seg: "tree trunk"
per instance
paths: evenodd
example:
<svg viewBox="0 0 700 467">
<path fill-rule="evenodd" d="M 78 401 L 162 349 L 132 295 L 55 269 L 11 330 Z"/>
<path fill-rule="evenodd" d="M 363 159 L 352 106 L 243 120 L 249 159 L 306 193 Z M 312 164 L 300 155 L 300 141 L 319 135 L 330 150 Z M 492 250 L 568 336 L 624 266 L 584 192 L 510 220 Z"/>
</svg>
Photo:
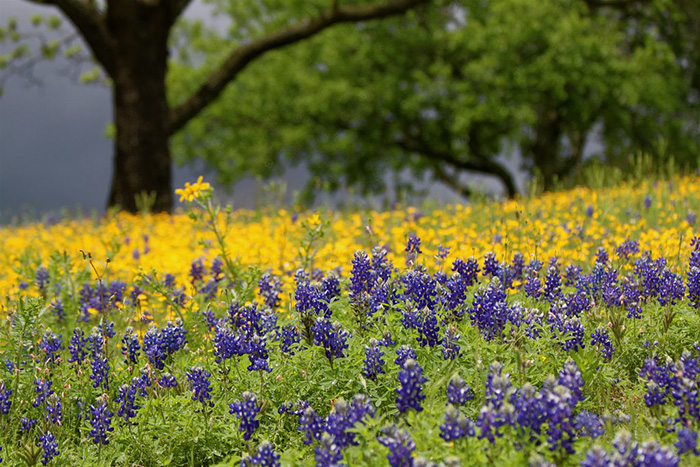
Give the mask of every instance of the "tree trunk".
<svg viewBox="0 0 700 467">
<path fill-rule="evenodd" d="M 170 25 L 167 9 L 155 7 L 141 2 L 126 2 L 109 12 L 108 25 L 116 42 L 115 72 L 113 76 L 113 104 L 116 133 L 114 144 L 114 158 L 113 175 L 108 205 L 136 213 L 138 207 L 137 196 L 155 196 L 154 203 L 148 207 L 155 211 L 170 211 L 173 204 L 171 166 L 167 129 L 168 111 L 165 83 L 167 64 L 167 38 Z"/>
<path fill-rule="evenodd" d="M 550 191 L 553 189 L 558 176 L 560 176 L 560 156 L 559 151 L 562 132 L 559 116 L 557 110 L 545 110 L 540 113 L 540 117 L 535 129 L 535 134 L 529 148 L 535 166 L 542 177 L 544 191 Z"/>
</svg>

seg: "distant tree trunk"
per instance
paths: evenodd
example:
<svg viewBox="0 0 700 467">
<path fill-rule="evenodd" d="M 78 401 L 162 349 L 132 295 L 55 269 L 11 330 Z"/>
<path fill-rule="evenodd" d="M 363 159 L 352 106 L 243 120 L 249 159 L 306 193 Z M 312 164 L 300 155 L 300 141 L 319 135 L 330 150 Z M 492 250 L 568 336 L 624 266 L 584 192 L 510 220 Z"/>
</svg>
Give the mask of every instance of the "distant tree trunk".
<svg viewBox="0 0 700 467">
<path fill-rule="evenodd" d="M 154 211 L 170 211 L 173 204 L 171 180 L 171 160 L 167 127 L 169 109 L 166 97 L 165 78 L 167 66 L 167 38 L 170 25 L 167 9 L 151 7 L 141 2 L 124 2 L 119 9 L 112 9 L 108 18 L 108 25 L 117 44 L 113 80 L 113 105 L 116 130 L 113 175 L 108 204 L 132 212 L 137 210 L 136 195 L 143 193 L 155 195 Z"/>
<path fill-rule="evenodd" d="M 530 143 L 528 148 L 535 166 L 542 177 L 544 190 L 549 191 L 553 189 L 558 176 L 561 176 L 560 153 L 560 141 L 562 134 L 562 130 L 559 116 L 557 111 L 552 109 L 548 109 L 541 112 L 539 120 L 534 129 L 535 133 L 533 139 Z"/>
<path fill-rule="evenodd" d="M 253 61 L 266 53 L 306 39 L 336 24 L 357 22 L 383 18 L 400 14 L 428 0 L 390 0 L 357 5 L 339 5 L 337 1 L 325 11 L 318 11 L 316 15 L 288 25 L 259 38 L 233 46 L 219 67 L 203 82 L 198 90 L 170 110 L 168 106 L 165 83 L 168 53 L 167 43 L 170 29 L 192 0 L 108 0 L 104 2 L 89 0 L 27 0 L 33 3 L 56 6 L 67 16 L 85 40 L 97 61 L 112 80 L 113 92 L 114 122 L 116 129 L 113 176 L 107 205 L 133 212 L 137 210 L 136 196 L 142 193 L 157 196 L 152 207 L 154 211 L 171 211 L 173 203 L 171 180 L 171 159 L 168 140 L 215 100 L 232 80 Z"/>
</svg>

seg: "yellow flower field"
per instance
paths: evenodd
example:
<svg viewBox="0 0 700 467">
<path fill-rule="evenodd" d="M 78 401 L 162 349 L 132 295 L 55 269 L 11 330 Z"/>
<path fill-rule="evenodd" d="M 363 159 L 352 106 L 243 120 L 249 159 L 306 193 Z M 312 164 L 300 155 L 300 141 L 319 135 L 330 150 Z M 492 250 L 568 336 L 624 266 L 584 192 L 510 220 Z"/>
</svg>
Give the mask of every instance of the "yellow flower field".
<svg viewBox="0 0 700 467">
<path fill-rule="evenodd" d="M 402 264 L 407 235 L 414 233 L 421 239 L 422 261 L 432 270 L 441 266 L 434 257 L 439 244 L 451 250 L 444 267 L 448 268 L 454 258 L 476 257 L 482 261 L 485 253 L 493 251 L 499 260 L 510 260 L 515 252 L 545 260 L 557 255 L 565 263 L 576 262 L 590 264 L 597 249 L 602 246 L 613 256 L 613 249 L 626 239 L 639 240 L 641 251 L 678 259 L 675 269 L 687 258 L 694 229 L 692 216 L 700 211 L 700 178 L 693 176 L 657 183 L 649 182 L 599 190 L 582 188 L 504 202 L 487 201 L 429 209 L 423 212 L 413 206 L 384 212 L 370 211 L 340 212 L 331 211 L 294 213 L 284 210 L 266 213 L 243 210 L 233 212 L 225 241 L 232 258 L 242 266 L 253 265 L 285 276 L 289 284 L 293 271 L 299 267 L 300 248 L 309 228 L 315 228 L 322 220 L 325 234 L 318 242 L 312 266 L 326 270 L 341 266 L 346 273 L 350 270 L 352 255 L 358 249 L 370 250 L 375 245 L 387 246 L 394 264 Z M 0 228 L 0 294 L 16 296 L 23 282 L 32 284 L 37 266 L 48 266 L 53 254 L 66 252 L 73 269 L 91 268 L 80 251 L 91 253 L 95 267 L 100 273 L 129 282 L 140 271 L 174 274 L 180 284 L 187 284 L 191 261 L 201 257 L 207 266 L 220 253 L 213 235 L 201 222 L 194 222 L 184 211 L 173 215 L 156 214 L 150 215 L 110 214 L 99 220 L 66 220 L 53 225 L 38 223 Z M 23 293 L 35 293 L 35 287 L 31 287 Z"/>
</svg>

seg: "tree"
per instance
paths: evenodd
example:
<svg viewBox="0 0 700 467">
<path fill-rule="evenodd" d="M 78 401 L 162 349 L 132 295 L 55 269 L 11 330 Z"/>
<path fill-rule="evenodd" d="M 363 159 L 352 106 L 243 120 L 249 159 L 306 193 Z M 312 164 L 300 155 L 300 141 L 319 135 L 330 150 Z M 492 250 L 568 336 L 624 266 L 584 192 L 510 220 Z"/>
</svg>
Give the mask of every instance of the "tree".
<svg viewBox="0 0 700 467">
<path fill-rule="evenodd" d="M 366 192 L 383 190 L 387 172 L 411 171 L 420 177 L 427 173 L 463 194 L 471 193 L 463 174 L 476 173 L 498 178 L 509 196 L 516 193 L 512 175 L 500 154 L 519 147 L 527 170 L 540 175 L 547 190 L 582 164 L 586 142 L 602 132 L 606 152 L 628 154 L 641 146 L 639 124 L 657 123 L 653 135 L 692 141 L 685 133 L 673 133 L 690 120 L 676 118 L 688 106 L 683 94 L 687 86 L 670 45 L 651 36 L 630 48 L 627 25 L 610 2 L 587 3 L 558 0 L 495 0 L 488 2 L 465 0 L 457 2 L 444 1 L 406 16 L 360 27 L 348 25 L 325 32 L 287 54 L 270 54 L 224 93 L 221 100 L 175 138 L 174 151 L 180 161 L 203 157 L 225 183 L 247 172 L 267 177 L 288 163 L 304 163 L 330 190 L 345 185 L 358 185 Z M 191 78 L 202 70 L 190 71 L 183 60 L 172 87 L 187 92 Z M 220 40 L 190 30 L 187 37 L 198 36 L 190 52 L 196 55 L 198 46 L 217 48 Z M 312 182 L 307 193 L 314 193 L 318 185 Z"/>
<path fill-rule="evenodd" d="M 156 194 L 154 210 L 169 211 L 172 207 L 170 138 L 217 99 L 230 83 L 250 64 L 269 52 L 306 39 L 336 24 L 360 22 L 401 14 L 428 0 L 379 0 L 375 3 L 328 1 L 289 1 L 273 0 L 266 2 L 255 0 L 237 2 L 215 1 L 217 9 L 233 14 L 234 27 L 226 42 L 210 61 L 210 72 L 195 85 L 187 95 L 176 95 L 169 103 L 166 82 L 170 67 L 171 32 L 192 0 L 107 0 L 103 2 L 92 0 L 26 0 L 34 3 L 56 7 L 71 21 L 108 78 L 112 88 L 114 115 L 114 169 L 108 204 L 132 211 L 137 209 L 135 196 L 141 193 Z"/>
</svg>

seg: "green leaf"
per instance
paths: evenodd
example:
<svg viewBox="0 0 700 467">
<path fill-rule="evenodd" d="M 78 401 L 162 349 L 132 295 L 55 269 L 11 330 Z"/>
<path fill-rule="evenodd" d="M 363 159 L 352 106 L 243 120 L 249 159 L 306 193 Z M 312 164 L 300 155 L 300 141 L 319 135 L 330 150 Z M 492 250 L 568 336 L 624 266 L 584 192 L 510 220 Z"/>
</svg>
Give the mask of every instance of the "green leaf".
<svg viewBox="0 0 700 467">
<path fill-rule="evenodd" d="M 48 23 L 48 27 L 53 30 L 56 30 L 60 28 L 62 24 L 62 21 L 60 17 L 54 15 L 50 17 L 49 18 Z"/>
</svg>

